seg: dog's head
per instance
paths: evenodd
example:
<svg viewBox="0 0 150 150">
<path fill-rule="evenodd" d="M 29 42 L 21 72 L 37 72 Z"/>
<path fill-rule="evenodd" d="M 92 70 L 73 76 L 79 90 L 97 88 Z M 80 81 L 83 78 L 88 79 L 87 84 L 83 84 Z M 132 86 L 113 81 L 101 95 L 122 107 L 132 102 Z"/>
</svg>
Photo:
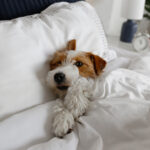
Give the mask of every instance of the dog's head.
<svg viewBox="0 0 150 150">
<path fill-rule="evenodd" d="M 98 77 L 106 66 L 106 61 L 100 57 L 89 52 L 77 51 L 76 50 L 76 40 L 72 40 L 68 42 L 68 44 L 66 50 L 61 51 L 57 51 L 53 56 L 53 57 L 50 62 L 50 71 L 48 72 L 47 81 L 49 85 L 55 92 L 55 93 L 59 95 L 60 97 L 65 95 L 69 86 L 71 86 L 73 82 L 75 82 L 79 77 L 92 78 L 94 79 Z"/>
</svg>

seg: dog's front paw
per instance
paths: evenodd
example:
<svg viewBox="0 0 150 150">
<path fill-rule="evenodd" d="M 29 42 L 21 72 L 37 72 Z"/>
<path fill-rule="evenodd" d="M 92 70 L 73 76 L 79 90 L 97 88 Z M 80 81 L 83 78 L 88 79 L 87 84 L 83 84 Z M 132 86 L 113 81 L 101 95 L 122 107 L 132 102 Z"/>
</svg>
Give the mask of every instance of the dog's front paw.
<svg viewBox="0 0 150 150">
<path fill-rule="evenodd" d="M 53 128 L 55 136 L 60 137 L 62 137 L 68 133 L 71 133 L 69 132 L 73 129 L 74 123 L 74 119 L 71 113 L 70 113 L 66 110 L 63 111 L 58 113 L 57 113 L 53 121 Z"/>
</svg>

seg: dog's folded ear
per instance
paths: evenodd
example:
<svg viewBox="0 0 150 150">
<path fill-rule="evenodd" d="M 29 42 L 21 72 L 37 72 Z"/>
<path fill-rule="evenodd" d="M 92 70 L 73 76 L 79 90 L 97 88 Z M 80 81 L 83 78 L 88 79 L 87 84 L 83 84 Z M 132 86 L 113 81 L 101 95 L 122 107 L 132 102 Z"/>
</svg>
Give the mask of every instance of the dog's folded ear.
<svg viewBox="0 0 150 150">
<path fill-rule="evenodd" d="M 95 72 L 97 76 L 100 75 L 101 71 L 102 72 L 106 65 L 107 64 L 105 60 L 102 58 L 98 56 L 91 53 L 89 53 L 89 56 L 93 64 Z"/>
<path fill-rule="evenodd" d="M 72 40 L 70 40 L 67 45 L 67 50 L 76 50 L 76 40 L 74 39 Z"/>
</svg>

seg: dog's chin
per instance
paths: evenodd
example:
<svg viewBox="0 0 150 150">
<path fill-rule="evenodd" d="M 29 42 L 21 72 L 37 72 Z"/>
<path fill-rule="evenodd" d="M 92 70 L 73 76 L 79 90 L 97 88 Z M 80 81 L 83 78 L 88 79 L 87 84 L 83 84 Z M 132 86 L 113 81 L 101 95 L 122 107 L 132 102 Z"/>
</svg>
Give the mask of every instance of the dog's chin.
<svg viewBox="0 0 150 150">
<path fill-rule="evenodd" d="M 55 93 L 58 97 L 63 99 L 65 96 L 69 87 L 70 86 L 63 85 L 59 86 L 61 85 L 57 86 L 56 87 L 54 90 Z"/>
<path fill-rule="evenodd" d="M 57 86 L 57 89 L 62 90 L 60 91 L 65 91 L 70 87 L 68 86 L 63 85 L 61 86 Z"/>
</svg>

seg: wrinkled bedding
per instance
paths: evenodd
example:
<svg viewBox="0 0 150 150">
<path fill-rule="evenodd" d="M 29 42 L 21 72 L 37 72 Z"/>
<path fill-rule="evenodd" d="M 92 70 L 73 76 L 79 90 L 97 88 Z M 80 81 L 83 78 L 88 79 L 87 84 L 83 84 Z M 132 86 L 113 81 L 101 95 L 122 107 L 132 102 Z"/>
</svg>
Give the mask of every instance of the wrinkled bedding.
<svg viewBox="0 0 150 150">
<path fill-rule="evenodd" d="M 0 99 L 0 150 L 149 150 L 150 148 L 150 67 L 149 63 L 150 59 L 150 53 L 144 54 L 135 53 L 125 50 L 117 48 L 111 48 L 117 52 L 117 59 L 114 51 L 110 51 L 107 46 L 107 41 L 101 23 L 96 14 L 94 9 L 87 3 L 83 2 L 79 2 L 74 4 L 65 3 L 55 4 L 51 6 L 40 14 L 16 19 L 16 20 L 0 22 Z M 45 80 L 48 70 L 48 56 L 66 45 L 67 41 L 74 38 L 77 38 L 77 49 L 88 50 L 101 56 L 109 62 L 104 72 L 101 77 L 99 85 L 99 96 L 91 102 L 90 107 L 86 115 L 79 118 L 81 123 L 77 123 L 73 131 L 62 139 L 54 137 L 51 128 L 53 113 L 53 108 L 56 99 L 52 97 L 52 94 L 46 85 Z"/>
<path fill-rule="evenodd" d="M 150 53 L 144 54 L 133 54 L 129 55 L 129 53 L 118 53 L 118 57 L 107 65 L 100 84 L 99 85 L 101 90 L 99 98 L 92 101 L 88 112 L 85 116 L 80 117 L 80 121 L 82 124 L 77 123 L 74 131 L 67 135 L 62 139 L 54 137 L 51 130 L 51 126 L 53 114 L 52 109 L 56 101 L 50 101 L 40 105 L 33 107 L 21 112 L 19 112 L 5 119 L 0 122 L 0 150 L 149 150 L 150 148 L 150 78 L 150 67 L 149 63 L 150 57 Z"/>
</svg>

